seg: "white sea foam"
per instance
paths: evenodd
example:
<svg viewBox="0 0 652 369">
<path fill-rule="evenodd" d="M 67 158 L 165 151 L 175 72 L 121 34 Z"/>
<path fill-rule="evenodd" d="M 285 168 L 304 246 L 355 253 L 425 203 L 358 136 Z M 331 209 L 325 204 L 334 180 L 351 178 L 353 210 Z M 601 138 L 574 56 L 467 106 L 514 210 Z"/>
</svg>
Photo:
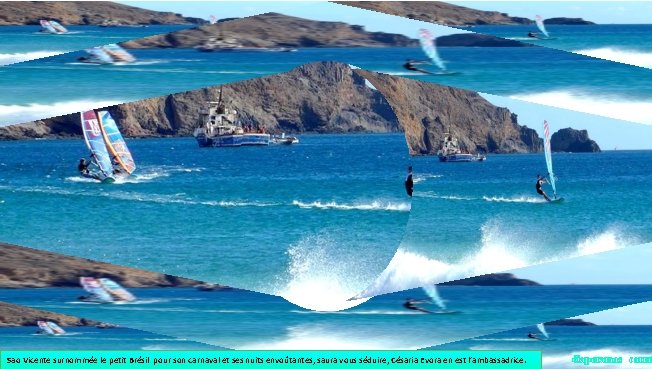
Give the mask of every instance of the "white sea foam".
<svg viewBox="0 0 652 369">
<path fill-rule="evenodd" d="M 410 211 L 410 204 L 401 202 L 396 203 L 388 201 L 379 201 L 375 200 L 367 203 L 347 204 L 341 204 L 334 201 L 326 202 L 316 201 L 307 203 L 295 199 L 291 204 L 302 208 L 306 208 L 346 210 L 389 211 L 397 211 L 406 212 Z"/>
<path fill-rule="evenodd" d="M 580 239 L 572 250 L 554 252 L 544 256 L 539 253 L 536 249 L 542 249 L 542 245 L 529 245 L 530 240 L 524 236 L 511 232 L 498 223 L 490 222 L 482 226 L 482 238 L 479 249 L 469 254 L 461 256 L 456 262 L 449 263 L 403 249 L 399 249 L 387 267 L 374 282 L 374 283 L 357 296 L 366 298 L 388 293 L 491 273 L 503 272 L 547 262 L 552 262 L 568 258 L 612 250 L 640 243 L 637 238 L 629 236 L 615 226 Z"/>
<path fill-rule="evenodd" d="M 546 200 L 541 197 L 519 196 L 511 197 L 487 196 L 483 196 L 483 200 L 490 202 L 518 203 L 546 203 Z"/>
<path fill-rule="evenodd" d="M 0 105 L 0 127 L 14 124 L 21 123 L 63 115 L 74 113 L 85 110 L 96 109 L 114 105 L 121 103 L 121 101 L 103 100 L 96 101 L 90 100 L 73 100 L 75 101 L 59 102 L 48 104 L 39 104 L 35 103 L 27 105 Z"/>
<path fill-rule="evenodd" d="M 37 51 L 22 53 L 0 53 L 0 66 L 2 66 L 20 62 L 42 58 L 56 55 L 64 53 L 61 51 L 48 51 L 45 50 L 41 51 Z"/>
<path fill-rule="evenodd" d="M 322 311 L 335 311 L 349 308 L 363 303 L 366 299 L 346 301 L 361 290 L 367 282 L 361 279 L 362 258 L 354 259 L 343 258 L 341 254 L 337 249 L 341 243 L 330 236 L 322 235 L 310 235 L 291 245 L 287 252 L 289 258 L 287 270 L 287 280 L 280 282 L 274 293 L 303 308 Z"/>
<path fill-rule="evenodd" d="M 602 47 L 604 48 L 584 49 L 574 50 L 573 52 L 575 53 L 602 59 L 619 62 L 636 66 L 647 68 L 652 68 L 652 52 L 647 52 L 611 47 Z"/>
<path fill-rule="evenodd" d="M 652 117 L 649 113 L 652 109 L 652 100 L 639 100 L 617 96 L 606 96 L 598 94 L 580 93 L 565 90 L 528 94 L 516 94 L 509 97 L 511 98 L 561 108 L 622 120 L 645 124 L 652 124 Z"/>
</svg>

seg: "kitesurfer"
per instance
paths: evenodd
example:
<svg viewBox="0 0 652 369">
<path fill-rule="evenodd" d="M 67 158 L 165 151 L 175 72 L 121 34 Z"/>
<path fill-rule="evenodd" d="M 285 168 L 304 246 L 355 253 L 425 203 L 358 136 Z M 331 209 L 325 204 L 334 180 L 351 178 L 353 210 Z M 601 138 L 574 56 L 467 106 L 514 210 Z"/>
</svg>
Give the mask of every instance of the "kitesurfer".
<svg viewBox="0 0 652 369">
<path fill-rule="evenodd" d="M 408 173 L 404 185 L 405 183 L 405 188 L 408 196 L 412 197 L 413 191 L 413 183 L 412 166 L 408 166 Z"/>
<path fill-rule="evenodd" d="M 422 300 L 418 300 L 410 298 L 408 298 L 403 304 L 403 305 L 406 309 L 424 312 L 425 313 L 432 313 L 432 312 L 415 305 L 420 304 L 425 302 L 427 301 Z"/>
<path fill-rule="evenodd" d="M 542 176 L 537 174 L 536 190 L 538 194 L 543 196 L 544 197 L 546 201 L 551 201 L 551 200 L 543 190 L 542 187 L 543 184 L 547 183 L 546 179 Z"/>
</svg>

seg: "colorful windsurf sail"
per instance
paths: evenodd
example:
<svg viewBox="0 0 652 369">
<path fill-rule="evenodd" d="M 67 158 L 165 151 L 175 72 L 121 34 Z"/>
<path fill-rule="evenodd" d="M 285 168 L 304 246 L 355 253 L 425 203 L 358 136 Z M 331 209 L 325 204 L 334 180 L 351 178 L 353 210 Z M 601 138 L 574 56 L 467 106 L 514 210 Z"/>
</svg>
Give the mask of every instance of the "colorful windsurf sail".
<svg viewBox="0 0 652 369">
<path fill-rule="evenodd" d="M 128 148 L 120 132 L 114 119 L 113 119 L 108 111 L 99 111 L 98 115 L 100 122 L 100 126 L 106 147 L 111 156 L 111 161 L 114 167 L 130 174 L 135 170 L 136 166 L 131 153 Z"/>
<path fill-rule="evenodd" d="M 545 337 L 545 338 L 549 338 L 549 336 L 547 332 L 543 323 L 540 323 L 536 325 L 539 330 Z"/>
<path fill-rule="evenodd" d="M 55 334 L 59 335 L 61 334 L 65 334 L 66 332 L 60 326 L 53 322 L 49 321 L 46 322 L 46 323 L 54 333 Z"/>
<path fill-rule="evenodd" d="M 50 20 L 50 24 L 57 32 L 58 33 L 67 33 L 68 31 L 68 30 L 56 21 L 52 20 Z"/>
<path fill-rule="evenodd" d="M 39 320 L 37 323 L 38 326 L 41 331 L 42 334 L 54 335 L 56 334 L 48 324 L 48 322 Z"/>
<path fill-rule="evenodd" d="M 100 278 L 99 281 L 102 286 L 110 295 L 114 297 L 114 300 L 131 302 L 136 300 L 136 297 L 114 281 L 108 278 Z"/>
<path fill-rule="evenodd" d="M 419 37 L 421 46 L 424 52 L 441 70 L 445 71 L 446 68 L 442 60 L 439 56 L 436 49 L 434 36 L 426 29 L 419 29 Z"/>
<path fill-rule="evenodd" d="M 551 147 L 550 138 L 550 131 L 548 122 L 544 119 L 544 126 L 543 124 L 544 132 L 544 150 L 545 156 L 548 172 L 548 178 L 553 190 L 554 196 L 557 199 L 556 180 L 553 170 L 552 161 Z"/>
<path fill-rule="evenodd" d="M 91 294 L 91 298 L 97 302 L 108 303 L 113 302 L 114 300 L 101 284 L 99 281 L 94 278 L 90 277 L 80 277 L 80 283 L 85 290 Z"/>
<path fill-rule="evenodd" d="M 214 24 L 217 23 L 217 17 L 214 15 L 210 15 L 209 20 L 210 18 L 210 24 Z"/>
<path fill-rule="evenodd" d="M 80 113 L 83 134 L 86 144 L 92 155 L 95 163 L 97 166 L 102 178 L 98 178 L 99 180 L 103 180 L 107 178 L 112 178 L 113 168 L 110 156 L 106 146 L 103 134 L 103 131 L 97 115 L 93 110 Z"/>
<path fill-rule="evenodd" d="M 111 44 L 100 47 L 104 50 L 103 51 L 110 55 L 114 62 L 128 62 L 126 63 L 135 62 L 136 58 L 120 46 L 116 44 Z"/>
<path fill-rule="evenodd" d="M 49 21 L 45 20 L 40 20 L 40 24 L 42 28 L 41 31 L 44 32 L 55 34 L 59 32 L 53 27 Z"/>
<path fill-rule="evenodd" d="M 542 33 L 547 37 L 549 37 L 549 35 L 545 27 L 544 23 L 544 19 L 540 15 L 536 15 L 535 20 L 537 26 Z"/>
<path fill-rule="evenodd" d="M 112 64 L 114 61 L 112 57 L 101 47 L 93 47 L 84 51 L 91 55 L 89 62 L 93 63 L 102 64 Z"/>
</svg>

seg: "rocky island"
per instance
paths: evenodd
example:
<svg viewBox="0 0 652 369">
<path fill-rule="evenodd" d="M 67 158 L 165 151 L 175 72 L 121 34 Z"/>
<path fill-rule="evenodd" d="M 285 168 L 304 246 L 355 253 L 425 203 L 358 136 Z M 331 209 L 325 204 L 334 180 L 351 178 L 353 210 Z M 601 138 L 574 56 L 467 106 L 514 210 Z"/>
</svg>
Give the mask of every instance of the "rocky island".
<svg viewBox="0 0 652 369">
<path fill-rule="evenodd" d="M 57 313 L 45 311 L 17 305 L 0 302 L 0 327 L 25 326 L 37 326 L 37 320 L 55 321 L 59 326 L 99 326 L 104 324 L 100 322 L 83 318 L 79 318 Z"/>
<path fill-rule="evenodd" d="M 186 24 L 203 24 L 208 22 L 199 18 L 185 17 L 176 13 L 154 11 L 107 1 L 25 1 L 19 2 L 1 1 L 0 6 L 0 25 L 38 25 L 40 19 L 50 19 L 58 21 L 65 25 L 99 25 L 109 21 L 124 25 Z"/>
<path fill-rule="evenodd" d="M 572 128 L 565 128 L 554 133 L 551 137 L 551 150 L 554 152 L 573 152 L 577 153 L 586 152 L 600 152 L 601 150 L 599 146 L 595 141 L 590 139 L 587 130 L 576 130 Z"/>
<path fill-rule="evenodd" d="M 538 286 L 541 284 L 530 280 L 518 278 L 513 273 L 494 273 L 446 282 L 439 285 L 471 286 Z"/>
</svg>

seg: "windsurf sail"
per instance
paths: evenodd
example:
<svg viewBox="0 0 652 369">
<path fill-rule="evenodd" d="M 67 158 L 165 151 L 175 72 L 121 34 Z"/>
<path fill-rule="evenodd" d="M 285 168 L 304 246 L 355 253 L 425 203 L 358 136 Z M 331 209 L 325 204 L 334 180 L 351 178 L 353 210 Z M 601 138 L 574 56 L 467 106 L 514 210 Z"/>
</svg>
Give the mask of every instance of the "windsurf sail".
<svg viewBox="0 0 652 369">
<path fill-rule="evenodd" d="M 102 64 L 110 64 L 114 62 L 113 58 L 101 47 L 94 47 L 92 48 L 84 50 L 89 54 L 91 55 L 91 59 L 88 61 L 90 62 Z"/>
<path fill-rule="evenodd" d="M 539 330 L 547 340 L 549 337 L 549 336 L 547 332 L 543 323 L 540 323 L 536 325 Z"/>
<path fill-rule="evenodd" d="M 210 15 L 209 20 L 210 18 L 210 23 L 211 25 L 217 23 L 217 17 L 213 15 Z"/>
<path fill-rule="evenodd" d="M 130 174 L 134 171 L 136 167 L 132 155 L 127 146 L 126 143 L 121 134 L 114 119 L 113 119 L 108 111 L 99 111 L 98 115 L 100 122 L 100 126 L 106 147 L 111 156 L 111 159 L 113 166 Z"/>
<path fill-rule="evenodd" d="M 445 71 L 446 68 L 442 60 L 439 56 L 436 49 L 434 36 L 426 29 L 420 29 L 419 32 L 420 43 L 422 48 L 424 52 L 441 70 Z"/>
<path fill-rule="evenodd" d="M 422 287 L 422 288 L 430 298 L 434 304 L 435 303 L 441 310 L 446 310 L 446 306 L 443 300 L 439 295 L 435 285 L 428 285 L 430 286 L 426 286 Z"/>
<path fill-rule="evenodd" d="M 54 335 L 56 334 L 48 324 L 46 321 L 37 321 L 37 324 L 39 328 L 43 334 Z"/>
<path fill-rule="evenodd" d="M 50 24 L 57 32 L 58 33 L 67 33 L 68 31 L 67 29 L 57 22 L 51 19 Z"/>
<path fill-rule="evenodd" d="M 46 323 L 53 332 L 58 335 L 67 333 L 60 327 L 60 326 L 53 322 L 49 321 L 46 322 Z"/>
<path fill-rule="evenodd" d="M 554 197 L 557 198 L 556 181 L 555 176 L 553 171 L 550 138 L 550 133 L 548 121 L 544 120 L 544 148 L 545 156 L 548 172 L 549 183 L 551 184 L 553 191 Z"/>
<path fill-rule="evenodd" d="M 53 33 L 54 34 L 58 33 L 56 29 L 52 26 L 50 22 L 46 20 L 40 20 L 40 24 L 43 32 Z"/>
<path fill-rule="evenodd" d="M 549 37 L 549 35 L 546 29 L 544 24 L 544 20 L 540 15 L 536 15 L 535 20 L 537 26 L 542 33 L 547 37 Z"/>
<path fill-rule="evenodd" d="M 91 152 L 94 158 L 94 161 L 97 166 L 102 178 L 98 179 L 103 180 L 106 178 L 112 178 L 113 167 L 111 163 L 111 158 L 105 144 L 101 126 L 96 113 L 93 110 L 80 113 L 81 119 L 82 129 L 85 141 L 88 148 Z"/>
<path fill-rule="evenodd" d="M 104 50 L 103 51 L 110 55 L 114 62 L 126 62 L 128 63 L 133 62 L 137 59 L 135 57 L 117 44 L 111 44 L 100 47 Z"/>
<path fill-rule="evenodd" d="M 90 277 L 81 277 L 80 282 L 82 286 L 86 291 L 90 293 L 92 298 L 98 302 L 110 303 L 114 301 L 110 294 L 106 291 L 99 281 L 94 278 Z"/>
<path fill-rule="evenodd" d="M 107 292 L 113 296 L 115 300 L 122 301 L 126 301 L 130 302 L 136 300 L 136 297 L 114 281 L 108 278 L 100 278 L 99 281 L 102 286 Z"/>
</svg>

